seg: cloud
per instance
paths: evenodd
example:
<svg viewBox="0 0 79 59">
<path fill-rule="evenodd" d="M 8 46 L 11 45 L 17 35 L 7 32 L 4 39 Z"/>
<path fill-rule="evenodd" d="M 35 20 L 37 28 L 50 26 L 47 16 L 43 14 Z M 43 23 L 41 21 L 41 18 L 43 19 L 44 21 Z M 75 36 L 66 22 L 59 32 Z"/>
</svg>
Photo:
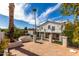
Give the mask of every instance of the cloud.
<svg viewBox="0 0 79 59">
<path fill-rule="evenodd" d="M 5 29 L 9 27 L 4 26 L 0 26 L 0 29 Z"/>
<path fill-rule="evenodd" d="M 0 14 L 5 15 L 7 15 L 8 16 L 9 14 L 8 9 L 9 11 L 8 5 L 10 4 L 7 3 L 3 4 L 5 3 L 0 3 Z"/>
<path fill-rule="evenodd" d="M 56 10 L 61 6 L 61 3 L 58 3 L 56 6 L 48 8 L 48 9 L 39 16 L 39 19 L 46 19 L 49 14 L 52 13 Z"/>
<path fill-rule="evenodd" d="M 52 20 L 56 20 L 62 17 L 63 16 L 59 16 L 52 18 Z"/>
<path fill-rule="evenodd" d="M 14 17 L 15 19 L 20 20 L 27 22 L 31 24 L 35 24 L 35 20 L 32 18 L 34 17 L 32 13 L 30 11 L 28 15 L 27 13 L 25 16 L 24 11 L 24 9 L 27 9 L 28 11 L 28 9 L 31 5 L 32 4 L 19 3 L 15 3 Z M 47 17 L 50 13 L 52 13 L 60 7 L 61 3 L 57 4 L 55 7 L 51 7 L 49 8 L 39 16 L 37 14 L 36 17 L 37 25 L 39 25 L 41 21 L 44 22 L 42 21 L 46 21 Z M 0 3 L 0 14 L 4 15 L 9 16 L 9 7 L 8 9 L 9 4 L 7 3 L 3 4 L 5 3 Z"/>
<path fill-rule="evenodd" d="M 24 19 L 24 14 L 23 7 L 24 5 L 26 9 L 29 5 L 29 4 L 17 3 L 15 3 L 15 4 L 14 17 L 16 19 Z M 4 3 L 0 3 L 0 14 L 4 15 L 9 16 L 9 6 L 8 8 L 9 4 L 10 3 L 5 3 L 4 5 Z"/>
<path fill-rule="evenodd" d="M 36 21 L 32 18 L 34 17 L 32 13 L 30 12 L 28 12 L 30 13 L 25 15 L 24 13 L 24 9 L 28 9 L 31 5 L 30 4 L 22 3 L 15 3 L 14 18 L 15 18 L 15 19 L 24 21 L 29 23 L 30 24 L 34 24 L 35 22 Z M 9 16 L 9 7 L 8 9 L 9 4 L 8 3 L 6 4 L 2 4 L 4 3 L 0 4 L 0 14 L 4 15 Z M 39 22 L 39 21 L 37 17 L 36 16 L 37 26 Z"/>
</svg>

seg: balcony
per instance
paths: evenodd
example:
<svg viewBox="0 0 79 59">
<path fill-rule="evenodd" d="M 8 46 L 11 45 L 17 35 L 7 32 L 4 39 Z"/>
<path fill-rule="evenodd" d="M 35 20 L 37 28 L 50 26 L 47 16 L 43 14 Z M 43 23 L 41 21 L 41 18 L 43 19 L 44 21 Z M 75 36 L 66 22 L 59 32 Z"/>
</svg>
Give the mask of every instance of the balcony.
<svg viewBox="0 0 79 59">
<path fill-rule="evenodd" d="M 62 31 L 58 29 L 57 29 L 53 31 L 50 29 L 45 29 L 47 30 L 42 29 L 42 30 L 37 29 L 37 32 L 44 32 L 55 33 L 61 33 Z"/>
</svg>

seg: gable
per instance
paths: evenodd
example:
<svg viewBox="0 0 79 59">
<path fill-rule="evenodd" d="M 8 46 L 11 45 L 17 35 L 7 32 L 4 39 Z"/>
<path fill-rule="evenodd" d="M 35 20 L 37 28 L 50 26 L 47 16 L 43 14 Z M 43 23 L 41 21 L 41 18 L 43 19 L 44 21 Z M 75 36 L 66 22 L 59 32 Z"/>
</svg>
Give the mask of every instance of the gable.
<svg viewBox="0 0 79 59">
<path fill-rule="evenodd" d="M 48 24 L 52 24 L 61 25 L 66 23 L 61 23 L 49 21 L 48 21 L 44 23 L 37 27 L 39 27 L 44 26 Z"/>
</svg>

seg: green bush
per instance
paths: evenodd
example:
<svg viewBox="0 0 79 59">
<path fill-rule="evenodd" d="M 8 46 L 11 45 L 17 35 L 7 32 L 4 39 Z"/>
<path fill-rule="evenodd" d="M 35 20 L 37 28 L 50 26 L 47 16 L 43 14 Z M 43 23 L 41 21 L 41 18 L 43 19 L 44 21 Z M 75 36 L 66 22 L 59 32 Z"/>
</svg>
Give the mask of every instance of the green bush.
<svg viewBox="0 0 79 59">
<path fill-rule="evenodd" d="M 24 30 L 19 29 L 15 29 L 14 32 L 14 36 L 13 36 L 15 39 L 20 37 L 21 36 L 25 35 L 24 34 Z"/>
<path fill-rule="evenodd" d="M 0 53 L 3 53 L 4 52 L 4 48 L 5 50 L 8 46 L 9 39 L 5 39 L 1 41 L 0 44 Z"/>
<path fill-rule="evenodd" d="M 15 27 L 14 29 L 13 38 L 15 39 L 19 38 L 19 37 L 24 35 L 24 29 L 19 29 Z M 7 30 L 4 30 L 5 34 L 5 38 L 8 38 L 9 40 L 9 29 L 5 29 Z"/>
</svg>

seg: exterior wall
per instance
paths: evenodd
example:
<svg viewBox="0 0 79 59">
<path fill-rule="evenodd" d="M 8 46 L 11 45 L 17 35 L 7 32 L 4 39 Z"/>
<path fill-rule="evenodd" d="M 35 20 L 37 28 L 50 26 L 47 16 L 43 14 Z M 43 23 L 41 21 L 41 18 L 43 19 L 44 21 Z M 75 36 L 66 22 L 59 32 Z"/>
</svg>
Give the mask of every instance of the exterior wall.
<svg viewBox="0 0 79 59">
<path fill-rule="evenodd" d="M 62 28 L 62 24 L 48 23 L 41 26 L 38 29 L 40 29 L 40 31 L 44 32 L 45 31 L 45 32 L 61 33 L 64 30 L 64 25 L 63 28 Z M 54 26 L 55 27 L 55 30 L 52 30 L 52 26 Z M 50 25 L 50 29 L 48 29 L 49 24 Z M 62 29 L 61 29 L 62 28 Z"/>
<path fill-rule="evenodd" d="M 32 35 L 33 35 L 34 30 L 28 30 L 28 33 Z"/>
</svg>

